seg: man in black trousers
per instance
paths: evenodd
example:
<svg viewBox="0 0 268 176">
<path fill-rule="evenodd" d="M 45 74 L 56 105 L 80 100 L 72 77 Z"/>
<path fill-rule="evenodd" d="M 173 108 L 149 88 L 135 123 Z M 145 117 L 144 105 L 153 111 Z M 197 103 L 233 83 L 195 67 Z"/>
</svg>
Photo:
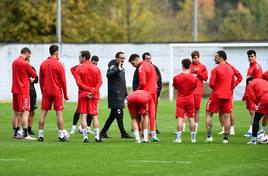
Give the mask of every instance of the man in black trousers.
<svg viewBox="0 0 268 176">
<path fill-rule="evenodd" d="M 111 60 L 108 65 L 108 69 L 106 75 L 108 79 L 108 107 L 111 109 L 110 114 L 103 128 L 102 129 L 100 134 L 101 138 L 108 138 L 107 132 L 114 119 L 116 119 L 121 134 L 121 138 L 131 138 L 127 132 L 125 131 L 123 123 L 123 109 L 125 106 L 124 102 L 126 97 L 127 97 L 127 93 L 125 77 L 125 71 L 123 67 L 123 64 L 125 59 L 125 55 L 123 52 L 119 52 L 115 54 L 115 59 Z"/>
</svg>

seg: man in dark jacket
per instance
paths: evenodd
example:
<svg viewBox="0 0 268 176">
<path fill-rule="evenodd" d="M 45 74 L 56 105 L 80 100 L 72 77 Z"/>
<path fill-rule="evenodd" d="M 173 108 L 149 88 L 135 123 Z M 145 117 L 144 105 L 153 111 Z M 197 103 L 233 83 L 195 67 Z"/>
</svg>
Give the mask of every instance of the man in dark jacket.
<svg viewBox="0 0 268 176">
<path fill-rule="evenodd" d="M 142 55 L 142 59 L 146 61 L 147 61 L 153 65 L 155 70 L 157 74 L 158 79 L 157 82 L 157 98 L 159 99 L 161 93 L 162 87 L 162 79 L 161 74 L 159 69 L 156 65 L 152 64 L 151 58 L 151 54 L 147 52 L 146 52 Z M 134 73 L 132 85 L 133 91 L 137 90 L 137 89 L 139 85 L 138 73 L 138 69 L 136 69 Z M 155 107 L 156 107 L 156 111 L 157 113 L 158 100 L 157 103 Z M 156 128 L 156 132 L 159 133 L 159 131 L 157 127 Z"/>
<path fill-rule="evenodd" d="M 115 59 L 111 60 L 108 65 L 108 69 L 106 75 L 108 79 L 108 107 L 111 109 L 110 114 L 100 134 L 102 138 L 108 138 L 107 132 L 114 119 L 116 119 L 121 135 L 122 138 L 131 138 L 127 132 L 125 131 L 123 123 L 123 109 L 125 106 L 124 102 L 126 97 L 127 97 L 127 93 L 125 77 L 125 71 L 123 67 L 123 65 L 125 58 L 125 54 L 122 52 L 118 52 L 115 57 Z"/>
</svg>

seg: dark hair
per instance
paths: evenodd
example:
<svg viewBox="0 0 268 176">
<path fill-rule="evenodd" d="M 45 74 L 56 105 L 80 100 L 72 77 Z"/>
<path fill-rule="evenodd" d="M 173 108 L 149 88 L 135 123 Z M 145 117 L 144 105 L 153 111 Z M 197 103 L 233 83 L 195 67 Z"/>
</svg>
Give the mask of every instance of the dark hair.
<svg viewBox="0 0 268 176">
<path fill-rule="evenodd" d="M 60 48 L 56 45 L 52 45 L 49 47 L 49 51 L 52 56 L 56 51 L 60 50 L 58 49 Z"/>
<path fill-rule="evenodd" d="M 256 54 L 255 50 L 248 50 L 247 53 L 248 57 L 249 56 L 252 54 L 254 54 L 255 57 L 256 55 Z"/>
<path fill-rule="evenodd" d="M 188 69 L 189 69 L 191 64 L 191 60 L 187 58 L 186 58 L 181 61 L 183 68 Z"/>
<path fill-rule="evenodd" d="M 99 62 L 97 61 L 99 61 L 99 57 L 95 55 L 91 57 L 91 61 Z"/>
<path fill-rule="evenodd" d="M 227 60 L 227 56 L 225 52 L 226 51 L 221 50 L 219 51 L 215 52 L 219 54 L 218 55 L 224 59 L 226 61 Z"/>
<path fill-rule="evenodd" d="M 248 77 L 246 80 L 246 85 L 248 85 L 250 81 L 251 81 L 255 78 L 251 77 Z"/>
<path fill-rule="evenodd" d="M 119 58 L 120 54 L 124 54 L 124 52 L 120 51 L 116 53 L 115 58 Z"/>
<path fill-rule="evenodd" d="M 31 52 L 29 48 L 25 47 L 21 49 L 21 54 L 23 54 L 27 53 L 31 54 Z"/>
<path fill-rule="evenodd" d="M 146 56 L 150 56 L 152 55 L 148 52 L 144 52 L 146 53 L 143 53 L 142 58 L 144 60 Z"/>
<path fill-rule="evenodd" d="M 90 52 L 86 50 L 82 50 L 84 51 L 80 51 L 81 55 L 81 57 L 85 57 L 87 61 L 88 60 L 90 59 Z"/>
<path fill-rule="evenodd" d="M 137 54 L 132 54 L 129 59 L 129 63 L 130 62 L 136 59 L 136 58 L 140 58 L 141 57 Z"/>
<path fill-rule="evenodd" d="M 200 55 L 198 51 L 194 51 L 191 53 L 191 57 L 194 58 L 195 56 L 200 57 Z"/>
</svg>

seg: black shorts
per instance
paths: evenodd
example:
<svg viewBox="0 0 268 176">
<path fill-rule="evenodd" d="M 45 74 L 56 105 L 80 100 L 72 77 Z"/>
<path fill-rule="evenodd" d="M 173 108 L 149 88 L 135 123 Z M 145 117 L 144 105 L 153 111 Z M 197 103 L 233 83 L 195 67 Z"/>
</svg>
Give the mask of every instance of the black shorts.
<svg viewBox="0 0 268 176">
<path fill-rule="evenodd" d="M 37 105 L 36 102 L 37 98 L 35 97 L 30 97 L 30 111 L 33 111 L 37 109 Z"/>
</svg>

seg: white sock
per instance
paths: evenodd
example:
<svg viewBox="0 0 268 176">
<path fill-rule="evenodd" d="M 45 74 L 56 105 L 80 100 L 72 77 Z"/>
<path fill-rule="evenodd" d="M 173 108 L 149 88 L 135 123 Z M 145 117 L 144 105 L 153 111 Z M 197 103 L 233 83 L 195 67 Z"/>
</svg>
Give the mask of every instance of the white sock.
<svg viewBox="0 0 268 176">
<path fill-rule="evenodd" d="M 252 141 L 256 141 L 257 139 L 257 137 L 252 137 Z"/>
<path fill-rule="evenodd" d="M 222 132 L 224 132 L 224 125 L 222 128 Z"/>
<path fill-rule="evenodd" d="M 63 138 L 64 138 L 64 134 L 63 130 L 59 130 L 58 133 L 58 137 Z"/>
<path fill-rule="evenodd" d="M 191 132 L 191 139 L 194 140 L 196 139 L 196 132 Z"/>
<path fill-rule="evenodd" d="M 138 129 L 137 131 L 133 131 L 134 136 L 136 141 L 140 141 L 140 137 Z"/>
<path fill-rule="evenodd" d="M 182 131 L 177 131 L 177 139 L 181 139 L 182 133 Z"/>
<path fill-rule="evenodd" d="M 76 130 L 76 125 L 72 125 L 72 129 L 75 130 Z"/>
<path fill-rule="evenodd" d="M 42 130 L 40 129 L 38 133 L 38 137 L 44 137 L 44 130 Z"/>
<path fill-rule="evenodd" d="M 152 138 L 156 138 L 157 136 L 156 135 L 156 131 L 154 130 L 155 131 L 151 131 Z"/>
<path fill-rule="evenodd" d="M 99 128 L 96 128 L 94 129 L 95 139 L 99 140 L 99 136 L 100 132 Z"/>
<path fill-rule="evenodd" d="M 144 140 L 148 140 L 148 130 L 146 129 L 143 130 Z"/>
<path fill-rule="evenodd" d="M 252 133 L 252 126 L 250 126 L 248 132 L 251 133 Z"/>
<path fill-rule="evenodd" d="M 230 131 L 234 131 L 234 126 L 231 126 L 230 129 Z"/>
<path fill-rule="evenodd" d="M 183 131 L 185 131 L 186 123 L 183 123 Z"/>
<path fill-rule="evenodd" d="M 87 133 L 87 129 L 85 128 L 86 129 L 82 129 L 82 131 L 84 139 L 88 139 Z"/>
<path fill-rule="evenodd" d="M 196 129 L 195 127 L 195 132 L 197 132 L 199 123 L 195 123 Z"/>
<path fill-rule="evenodd" d="M 266 126 L 262 126 L 262 130 L 266 132 Z"/>
</svg>

